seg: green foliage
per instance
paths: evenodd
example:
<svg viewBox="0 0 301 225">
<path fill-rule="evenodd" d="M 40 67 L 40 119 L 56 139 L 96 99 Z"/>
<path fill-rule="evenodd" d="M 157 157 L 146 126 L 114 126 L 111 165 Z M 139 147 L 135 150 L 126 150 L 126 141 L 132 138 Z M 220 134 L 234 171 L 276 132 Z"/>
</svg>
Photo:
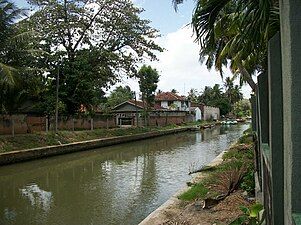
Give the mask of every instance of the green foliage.
<svg viewBox="0 0 301 225">
<path fill-rule="evenodd" d="M 264 221 L 262 217 L 261 219 L 259 214 L 263 209 L 263 205 L 259 203 L 255 203 L 248 208 L 244 206 L 241 206 L 240 208 L 243 213 L 243 215 L 239 217 L 230 223 L 229 225 L 242 225 L 246 224 L 253 225 L 258 225 L 263 224 Z"/>
<path fill-rule="evenodd" d="M 227 98 L 223 97 L 218 99 L 214 99 L 210 101 L 209 101 L 207 105 L 209 106 L 218 107 L 220 109 L 220 113 L 221 115 L 225 115 L 229 113 L 231 110 L 231 106 L 230 102 Z"/>
<path fill-rule="evenodd" d="M 8 85 L 15 84 L 14 92 L 26 96 L 26 100 L 15 107 L 18 111 L 23 104 L 35 105 L 29 110 L 42 113 L 52 114 L 54 110 L 57 74 L 59 74 L 59 91 L 60 113 L 74 114 L 80 113 L 82 109 L 91 113 L 104 101 L 104 90 L 114 84 L 125 74 L 130 77 L 136 76 L 138 72 L 138 63 L 145 59 L 156 60 L 156 52 L 163 50 L 153 40 L 158 36 L 158 32 L 149 25 L 151 21 L 140 19 L 140 14 L 143 10 L 137 7 L 130 0 L 94 0 L 90 1 L 80 0 L 61 1 L 57 0 L 32 0 L 28 2 L 35 8 L 34 14 L 16 23 L 16 19 L 20 19 L 23 12 L 13 4 L 5 0 L 0 0 L 0 24 L 1 28 L 0 35 L 0 87 L 3 91 L 0 96 L 1 104 L 1 112 L 7 112 L 9 107 L 5 104 L 11 100 L 8 94 L 13 89 Z M 28 34 L 35 33 L 34 37 Z"/>
<path fill-rule="evenodd" d="M 209 190 L 205 187 L 203 183 L 199 183 L 194 185 L 186 192 L 185 192 L 178 197 L 179 199 L 183 200 L 190 201 L 197 198 L 204 198 L 208 192 Z"/>
<path fill-rule="evenodd" d="M 198 102 L 198 96 L 199 94 L 197 90 L 193 88 L 188 92 L 188 97 L 189 101 L 194 102 Z"/>
<path fill-rule="evenodd" d="M 156 69 L 154 69 L 150 66 L 143 65 L 140 69 L 138 73 L 139 83 L 139 87 L 142 94 L 142 100 L 146 102 L 147 108 L 147 109 L 154 104 L 155 94 L 155 92 L 157 88 L 157 84 L 159 81 L 159 75 Z"/>
<path fill-rule="evenodd" d="M 121 87 L 123 86 L 118 86 L 112 91 L 107 99 L 107 102 L 110 107 L 113 107 L 125 101 L 132 99 L 134 94 L 131 90 L 129 86 Z"/>
<path fill-rule="evenodd" d="M 197 198 L 211 197 L 211 196 L 215 197 L 222 194 L 223 195 L 228 194 L 237 189 L 241 189 L 247 191 L 250 195 L 254 195 L 255 186 L 254 171 L 254 162 L 253 144 L 234 144 L 223 156 L 223 162 L 213 167 L 208 168 L 204 167 L 201 171 L 205 177 L 200 182 L 196 184 L 190 189 L 186 192 L 182 194 L 179 198 L 183 200 L 193 200 Z"/>
<path fill-rule="evenodd" d="M 234 104 L 233 108 L 233 112 L 235 116 L 239 117 L 243 117 L 250 116 L 251 114 L 251 106 L 250 101 L 246 99 L 243 99 L 239 101 Z"/>
</svg>

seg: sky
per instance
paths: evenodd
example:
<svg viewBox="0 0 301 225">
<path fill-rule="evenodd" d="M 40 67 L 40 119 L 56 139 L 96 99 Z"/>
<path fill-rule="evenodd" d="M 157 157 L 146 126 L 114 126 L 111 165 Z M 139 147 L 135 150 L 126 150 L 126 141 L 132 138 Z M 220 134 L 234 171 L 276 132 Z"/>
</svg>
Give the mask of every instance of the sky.
<svg viewBox="0 0 301 225">
<path fill-rule="evenodd" d="M 160 80 L 158 84 L 158 89 L 165 91 L 169 91 L 172 89 L 176 89 L 180 95 L 186 95 L 189 90 L 193 88 L 199 91 L 203 90 L 205 86 L 214 86 L 214 84 L 218 84 L 223 85 L 223 82 L 218 72 L 213 69 L 208 71 L 207 67 L 199 62 L 199 56 L 198 54 L 200 47 L 194 40 L 192 28 L 189 24 L 191 19 L 195 4 L 195 0 L 184 0 L 183 4 L 179 5 L 177 12 L 175 11 L 171 0 L 132 0 L 135 5 L 144 9 L 145 11 L 141 14 L 141 18 L 150 20 L 152 27 L 158 29 L 161 35 L 156 41 L 165 51 L 157 54 L 159 61 L 153 62 L 143 62 L 156 68 L 160 75 Z M 127 78 L 123 78 L 121 82 L 115 85 L 129 86 L 138 93 L 139 89 L 138 80 Z M 246 85 L 241 88 L 245 98 L 250 98 L 251 89 Z M 26 0 L 14 0 L 19 6 L 26 7 Z M 225 69 L 225 74 L 224 78 L 232 75 L 229 70 Z"/>
</svg>

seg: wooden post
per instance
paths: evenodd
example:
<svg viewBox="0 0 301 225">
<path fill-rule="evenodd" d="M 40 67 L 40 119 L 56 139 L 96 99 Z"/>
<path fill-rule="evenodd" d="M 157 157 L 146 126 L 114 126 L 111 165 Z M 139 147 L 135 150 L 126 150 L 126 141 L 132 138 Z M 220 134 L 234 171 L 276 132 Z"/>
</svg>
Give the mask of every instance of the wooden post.
<svg viewBox="0 0 301 225">
<path fill-rule="evenodd" d="M 11 117 L 12 130 L 12 134 L 13 138 L 15 136 L 15 132 L 14 119 L 12 115 Z"/>
<path fill-rule="evenodd" d="M 92 132 L 94 128 L 93 123 L 93 118 L 90 119 L 91 127 Z"/>
<path fill-rule="evenodd" d="M 45 120 L 46 118 L 45 124 L 46 128 L 46 132 L 50 131 L 49 130 L 48 125 L 49 127 L 48 121 L 49 123 L 48 119 L 48 115 L 46 115 Z"/>
</svg>

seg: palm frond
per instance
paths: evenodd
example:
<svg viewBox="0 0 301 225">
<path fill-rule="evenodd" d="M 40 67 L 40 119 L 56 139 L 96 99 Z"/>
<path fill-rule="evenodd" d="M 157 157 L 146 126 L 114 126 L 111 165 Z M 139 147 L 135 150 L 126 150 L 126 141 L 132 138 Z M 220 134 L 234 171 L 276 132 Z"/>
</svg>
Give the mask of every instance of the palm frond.
<svg viewBox="0 0 301 225">
<path fill-rule="evenodd" d="M 5 83 L 12 86 L 13 85 L 15 84 L 14 75 L 17 71 L 18 70 L 14 68 L 5 64 L 0 62 L 0 81 L 1 83 Z"/>
</svg>

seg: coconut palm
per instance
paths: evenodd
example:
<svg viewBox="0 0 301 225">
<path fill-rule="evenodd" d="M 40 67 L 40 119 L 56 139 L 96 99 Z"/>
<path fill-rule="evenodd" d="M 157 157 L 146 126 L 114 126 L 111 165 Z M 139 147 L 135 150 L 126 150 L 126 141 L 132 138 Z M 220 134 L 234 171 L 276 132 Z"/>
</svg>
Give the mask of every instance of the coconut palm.
<svg viewBox="0 0 301 225">
<path fill-rule="evenodd" d="M 9 57 L 10 51 L 13 47 L 12 41 L 20 36 L 16 34 L 15 29 L 14 23 L 24 14 L 24 10 L 20 9 L 13 3 L 6 0 L 0 0 L 0 41 L 1 39 L 0 46 L 0 84 L 4 84 L 13 85 L 14 83 L 14 74 L 18 71 L 14 66 L 10 64 L 11 60 Z"/>
<path fill-rule="evenodd" d="M 200 56 L 201 61 L 206 60 L 206 64 L 208 68 L 215 67 L 223 76 L 223 66 L 226 66 L 230 61 L 230 68 L 235 75 L 241 75 L 241 80 L 247 82 L 254 91 L 256 89 L 256 85 L 252 78 L 252 75 L 266 70 L 267 60 L 267 45 L 268 41 L 279 29 L 279 9 L 277 0 L 222 0 L 197 0 L 196 7 L 193 16 L 192 23 L 196 36 L 196 41 L 201 45 Z M 172 0 L 175 5 L 184 2 L 180 0 Z"/>
</svg>

